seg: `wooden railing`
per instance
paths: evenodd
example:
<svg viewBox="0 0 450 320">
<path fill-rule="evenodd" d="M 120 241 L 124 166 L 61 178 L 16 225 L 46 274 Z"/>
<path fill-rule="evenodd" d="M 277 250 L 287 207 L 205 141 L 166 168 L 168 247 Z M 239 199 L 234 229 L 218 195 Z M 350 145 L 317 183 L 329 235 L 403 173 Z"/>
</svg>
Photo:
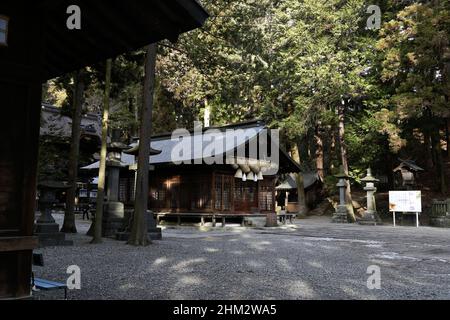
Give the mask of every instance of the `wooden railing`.
<svg viewBox="0 0 450 320">
<path fill-rule="evenodd" d="M 447 200 L 432 200 L 432 208 L 431 213 L 432 217 L 448 216 L 450 211 L 450 199 L 445 199 Z"/>
</svg>

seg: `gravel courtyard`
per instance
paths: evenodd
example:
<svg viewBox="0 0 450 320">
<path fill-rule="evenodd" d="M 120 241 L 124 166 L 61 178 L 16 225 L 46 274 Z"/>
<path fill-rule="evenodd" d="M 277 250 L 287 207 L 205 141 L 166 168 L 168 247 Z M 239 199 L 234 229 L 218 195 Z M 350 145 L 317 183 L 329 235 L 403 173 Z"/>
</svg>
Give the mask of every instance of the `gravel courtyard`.
<svg viewBox="0 0 450 320">
<path fill-rule="evenodd" d="M 36 277 L 65 282 L 67 278 L 66 270 L 69 265 L 78 265 L 81 269 L 81 290 L 70 290 L 68 299 L 332 299 L 450 299 L 450 230 L 425 227 L 417 229 L 413 227 L 338 225 L 329 223 L 327 218 L 296 220 L 295 225 L 280 228 L 256 229 L 237 227 L 218 228 L 205 232 L 193 227 L 167 228 L 163 230 L 163 240 L 144 248 L 136 248 L 107 238 L 101 245 L 89 245 L 90 238 L 84 235 L 88 226 L 87 222 L 77 221 L 80 234 L 67 236 L 76 243 L 71 247 L 50 247 L 38 250 L 44 254 L 45 267 L 34 267 Z M 381 268 L 381 290 L 368 290 L 367 285 L 367 269 L 372 264 Z M 62 299 L 63 293 L 59 291 L 35 293 L 35 299 Z M 54 215 L 59 222 L 61 217 Z"/>
</svg>

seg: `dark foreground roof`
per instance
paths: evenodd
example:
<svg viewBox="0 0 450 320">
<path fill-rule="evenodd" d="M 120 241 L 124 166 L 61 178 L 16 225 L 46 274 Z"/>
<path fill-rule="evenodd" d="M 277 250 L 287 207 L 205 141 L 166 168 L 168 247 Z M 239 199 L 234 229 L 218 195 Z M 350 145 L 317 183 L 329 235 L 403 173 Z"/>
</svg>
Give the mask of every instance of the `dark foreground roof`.
<svg viewBox="0 0 450 320">
<path fill-rule="evenodd" d="M 31 12 L 43 22 L 42 29 L 44 36 L 41 43 L 45 51 L 41 54 L 36 54 L 36 59 L 42 60 L 42 79 L 49 79 L 116 56 L 125 52 L 129 52 L 164 39 L 176 40 L 180 34 L 200 27 L 208 17 L 207 13 L 197 1 L 193 0 L 37 0 L 30 1 L 20 0 L 9 1 L 1 0 L 0 5 L 0 11 L 11 18 L 11 41 L 17 39 L 15 23 L 23 23 L 24 30 L 42 27 L 31 21 L 19 21 L 22 17 L 18 18 L 21 11 Z M 69 15 L 66 9 L 71 5 L 78 5 L 81 10 L 81 30 L 70 30 L 65 26 Z M 27 51 L 31 48 L 22 48 Z"/>
</svg>

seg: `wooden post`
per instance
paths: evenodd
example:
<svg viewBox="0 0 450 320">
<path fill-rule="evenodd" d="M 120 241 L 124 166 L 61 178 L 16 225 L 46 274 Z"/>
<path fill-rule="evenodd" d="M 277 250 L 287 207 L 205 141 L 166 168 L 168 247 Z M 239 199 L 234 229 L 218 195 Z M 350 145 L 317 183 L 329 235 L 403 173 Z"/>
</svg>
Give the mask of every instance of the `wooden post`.
<svg viewBox="0 0 450 320">
<path fill-rule="evenodd" d="M 216 227 L 216 218 L 214 214 L 213 213 L 212 220 L 212 226 L 215 227 Z"/>
<path fill-rule="evenodd" d="M 226 219 L 224 215 L 222 218 L 222 227 L 225 227 L 226 221 Z"/>
<path fill-rule="evenodd" d="M 127 244 L 147 246 L 151 241 L 148 236 L 147 229 L 148 192 L 149 186 L 149 163 L 152 123 L 152 115 L 153 97 L 155 82 L 155 77 L 157 44 L 150 44 L 147 48 L 145 67 L 145 76 L 143 97 L 144 97 L 141 120 L 138 162 L 135 200 L 133 221 L 132 230 Z"/>
<path fill-rule="evenodd" d="M 397 213 L 393 212 L 393 226 L 396 227 L 396 214 Z"/>
<path fill-rule="evenodd" d="M 75 201 L 77 185 L 79 151 L 81 128 L 82 107 L 85 87 L 84 80 L 84 73 L 82 70 L 77 72 L 74 80 L 75 82 L 75 86 L 73 100 L 72 125 L 72 129 L 70 149 L 68 171 L 68 178 L 69 188 L 66 195 L 66 208 L 63 225 L 60 232 L 71 233 L 77 233 L 75 221 L 75 216 L 74 212 L 75 208 Z"/>
<path fill-rule="evenodd" d="M 105 186 L 107 147 L 107 134 L 108 128 L 109 110 L 109 106 L 110 86 L 111 76 L 112 60 L 108 59 L 106 63 L 106 70 L 105 85 L 103 106 L 102 129 L 102 140 L 100 160 L 99 171 L 99 177 L 97 194 L 96 207 L 95 221 L 94 230 L 94 236 L 91 243 L 101 243 L 102 232 L 103 208 L 104 202 Z"/>
<path fill-rule="evenodd" d="M 288 210 L 289 197 L 289 193 L 287 190 L 285 193 L 285 211 L 287 214 Z"/>
</svg>

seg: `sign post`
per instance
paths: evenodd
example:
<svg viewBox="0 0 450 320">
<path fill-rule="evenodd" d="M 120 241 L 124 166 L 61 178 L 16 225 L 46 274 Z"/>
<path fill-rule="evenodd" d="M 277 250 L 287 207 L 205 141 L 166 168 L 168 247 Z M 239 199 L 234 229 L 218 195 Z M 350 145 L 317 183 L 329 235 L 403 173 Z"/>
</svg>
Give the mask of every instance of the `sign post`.
<svg viewBox="0 0 450 320">
<path fill-rule="evenodd" d="M 389 211 L 393 213 L 393 226 L 396 227 L 396 222 L 395 220 L 396 216 L 396 212 L 406 212 L 415 213 L 416 217 L 416 227 L 419 227 L 419 215 L 422 211 L 421 198 L 421 191 L 389 191 Z"/>
</svg>

